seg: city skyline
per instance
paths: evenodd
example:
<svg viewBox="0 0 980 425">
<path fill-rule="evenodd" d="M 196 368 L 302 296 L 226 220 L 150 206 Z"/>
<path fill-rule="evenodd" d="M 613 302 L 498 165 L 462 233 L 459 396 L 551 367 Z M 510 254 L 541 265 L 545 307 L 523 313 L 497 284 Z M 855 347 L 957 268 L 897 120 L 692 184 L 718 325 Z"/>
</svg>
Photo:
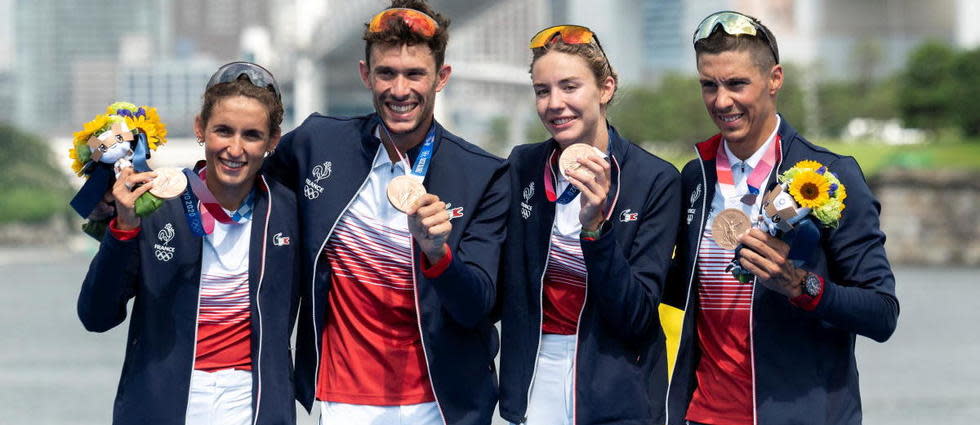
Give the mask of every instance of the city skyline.
<svg viewBox="0 0 980 425">
<path fill-rule="evenodd" d="M 387 1 L 292 0 L 274 3 L 262 0 L 217 0 L 203 3 L 189 0 L 94 0 L 83 5 L 52 0 L 0 0 L 3 22 L 0 39 L 0 121 L 9 121 L 32 132 L 66 134 L 87 120 L 114 99 L 155 105 L 176 136 L 187 136 L 208 74 L 219 64 L 233 60 L 250 59 L 271 68 L 282 85 L 287 115 L 285 125 L 287 130 L 313 112 L 351 114 L 371 111 L 370 99 L 355 72 L 362 55 L 361 26 L 371 13 L 384 7 Z M 522 142 L 528 125 L 535 125 L 527 71 L 530 56 L 525 43 L 533 32 L 550 24 L 574 22 L 588 26 L 598 33 L 623 86 L 654 84 L 667 73 L 692 74 L 695 70 L 689 32 L 705 14 L 721 9 L 734 9 L 758 16 L 776 32 L 784 62 L 800 64 L 812 69 L 816 79 L 845 79 L 855 72 L 856 49 L 869 43 L 881 53 L 873 71 L 880 77 L 900 68 L 910 50 L 925 39 L 937 39 L 968 48 L 980 43 L 980 33 L 963 15 L 980 7 L 967 0 L 941 0 L 927 5 L 911 0 L 871 0 L 859 3 L 840 0 L 615 0 L 601 3 L 582 0 L 500 0 L 495 2 L 432 0 L 433 6 L 448 13 L 453 21 L 447 63 L 454 65 L 454 77 L 437 104 L 437 117 L 451 128 L 480 144 L 498 142 L 503 131 L 506 145 Z"/>
</svg>

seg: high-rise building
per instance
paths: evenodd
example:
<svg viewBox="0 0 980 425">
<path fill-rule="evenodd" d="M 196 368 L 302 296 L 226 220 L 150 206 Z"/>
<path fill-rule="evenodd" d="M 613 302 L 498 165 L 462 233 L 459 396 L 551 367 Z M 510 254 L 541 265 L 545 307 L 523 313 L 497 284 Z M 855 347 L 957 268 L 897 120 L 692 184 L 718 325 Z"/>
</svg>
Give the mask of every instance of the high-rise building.
<svg viewBox="0 0 980 425">
<path fill-rule="evenodd" d="M 979 8 L 968 0 L 938 0 L 927 2 L 911 0 L 653 0 L 643 0 L 644 66 L 655 75 L 671 72 L 696 73 L 691 37 L 699 21 L 710 13 L 722 10 L 735 10 L 757 17 L 773 31 L 778 42 L 782 62 L 800 64 L 814 71 L 819 79 L 850 79 L 862 67 L 873 67 L 875 75 L 886 75 L 900 68 L 911 49 L 928 39 L 968 44 L 973 24 L 958 23 L 957 16 L 969 15 L 970 8 Z M 980 34 L 972 37 L 980 42 Z"/>
<path fill-rule="evenodd" d="M 177 57 L 185 57 L 196 54 L 206 54 L 222 62 L 240 59 L 240 36 L 243 29 L 254 26 L 269 28 L 272 21 L 271 10 L 276 3 L 266 0 L 173 0 L 173 8 L 167 12 L 173 17 L 173 32 Z"/>
<path fill-rule="evenodd" d="M 437 118 L 447 127 L 489 150 L 505 155 L 513 144 L 528 142 L 524 139 L 527 125 L 537 125 L 528 70 L 531 58 L 528 40 L 549 21 L 548 0 L 502 0 L 476 13 L 454 22 L 446 62 L 453 66 L 453 76 L 436 105 Z"/>
<path fill-rule="evenodd" d="M 12 66 L 14 55 L 14 7 L 15 5 L 14 0 L 0 0 L 0 71 L 7 70 Z"/>
<path fill-rule="evenodd" d="M 159 61 L 151 65 L 143 65 L 137 64 L 126 66 L 118 70 L 117 91 L 120 99 L 125 99 L 139 105 L 149 105 L 157 108 L 161 119 L 167 126 L 169 136 L 192 137 L 194 117 L 199 113 L 203 98 L 205 87 L 211 75 L 220 64 L 210 60 L 179 60 Z"/>
<path fill-rule="evenodd" d="M 13 69 L 12 69 L 14 58 L 14 8 L 15 4 L 13 0 L 0 0 L 0 123 L 11 123 L 14 119 L 14 95 L 15 87 Z"/>
<path fill-rule="evenodd" d="M 153 41 L 152 47 L 157 53 L 168 42 L 164 30 L 168 25 L 162 12 L 167 9 L 167 0 L 93 0 L 82 2 L 69 2 L 54 0 L 21 0 L 15 4 L 15 50 L 14 76 L 16 80 L 15 107 L 15 123 L 27 130 L 46 134 L 69 132 L 77 123 L 73 122 L 73 73 L 86 73 L 82 68 L 91 61 L 118 62 L 118 53 L 121 41 L 133 36 L 143 36 Z"/>
</svg>

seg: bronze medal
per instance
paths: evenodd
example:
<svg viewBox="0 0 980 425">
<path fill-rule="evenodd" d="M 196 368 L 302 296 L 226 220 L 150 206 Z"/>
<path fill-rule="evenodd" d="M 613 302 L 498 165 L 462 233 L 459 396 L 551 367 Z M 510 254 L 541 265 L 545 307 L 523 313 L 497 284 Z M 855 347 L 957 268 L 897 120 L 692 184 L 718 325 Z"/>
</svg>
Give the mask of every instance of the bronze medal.
<svg viewBox="0 0 980 425">
<path fill-rule="evenodd" d="M 588 169 L 583 167 L 578 162 L 578 158 L 586 158 L 590 156 L 598 156 L 604 158 L 605 154 L 593 146 L 582 143 L 575 143 L 565 148 L 561 154 L 558 162 L 559 166 L 559 170 L 563 176 L 567 177 L 567 171 L 579 169 L 582 169 L 592 175 L 593 173 Z"/>
<path fill-rule="evenodd" d="M 187 178 L 181 170 L 176 168 L 167 167 L 154 170 L 157 175 L 152 181 L 154 186 L 148 191 L 153 195 L 162 199 L 170 199 L 175 198 L 181 195 L 187 187 Z"/>
<path fill-rule="evenodd" d="M 421 197 L 427 193 L 425 188 L 417 178 L 407 175 L 402 175 L 392 179 L 387 186 L 386 191 L 388 199 L 392 206 L 403 213 L 407 212 Z"/>
<path fill-rule="evenodd" d="M 712 226 L 712 237 L 721 248 L 728 250 L 733 250 L 737 247 L 739 243 L 738 239 L 751 229 L 751 220 L 739 209 L 730 208 L 722 211 L 715 217 Z"/>
</svg>

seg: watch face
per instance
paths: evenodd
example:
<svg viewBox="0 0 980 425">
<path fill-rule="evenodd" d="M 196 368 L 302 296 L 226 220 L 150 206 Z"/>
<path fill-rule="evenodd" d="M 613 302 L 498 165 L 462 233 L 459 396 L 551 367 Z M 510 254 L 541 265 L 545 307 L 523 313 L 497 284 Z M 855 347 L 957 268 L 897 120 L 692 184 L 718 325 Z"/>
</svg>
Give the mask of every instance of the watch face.
<svg viewBox="0 0 980 425">
<path fill-rule="evenodd" d="M 818 277 L 812 273 L 808 273 L 804 281 L 804 288 L 806 293 L 811 296 L 815 296 L 820 293 L 821 283 Z"/>
</svg>

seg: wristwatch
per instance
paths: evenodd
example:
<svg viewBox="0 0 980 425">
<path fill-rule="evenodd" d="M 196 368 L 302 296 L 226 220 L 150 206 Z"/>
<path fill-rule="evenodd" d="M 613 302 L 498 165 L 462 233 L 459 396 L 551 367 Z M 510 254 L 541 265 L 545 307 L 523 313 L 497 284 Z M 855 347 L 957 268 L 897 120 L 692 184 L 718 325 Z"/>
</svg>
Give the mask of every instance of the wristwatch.
<svg viewBox="0 0 980 425">
<path fill-rule="evenodd" d="M 815 297 L 821 293 L 822 289 L 822 283 L 820 279 L 813 273 L 807 272 L 805 276 L 801 285 L 803 292 L 811 297 Z"/>
</svg>

